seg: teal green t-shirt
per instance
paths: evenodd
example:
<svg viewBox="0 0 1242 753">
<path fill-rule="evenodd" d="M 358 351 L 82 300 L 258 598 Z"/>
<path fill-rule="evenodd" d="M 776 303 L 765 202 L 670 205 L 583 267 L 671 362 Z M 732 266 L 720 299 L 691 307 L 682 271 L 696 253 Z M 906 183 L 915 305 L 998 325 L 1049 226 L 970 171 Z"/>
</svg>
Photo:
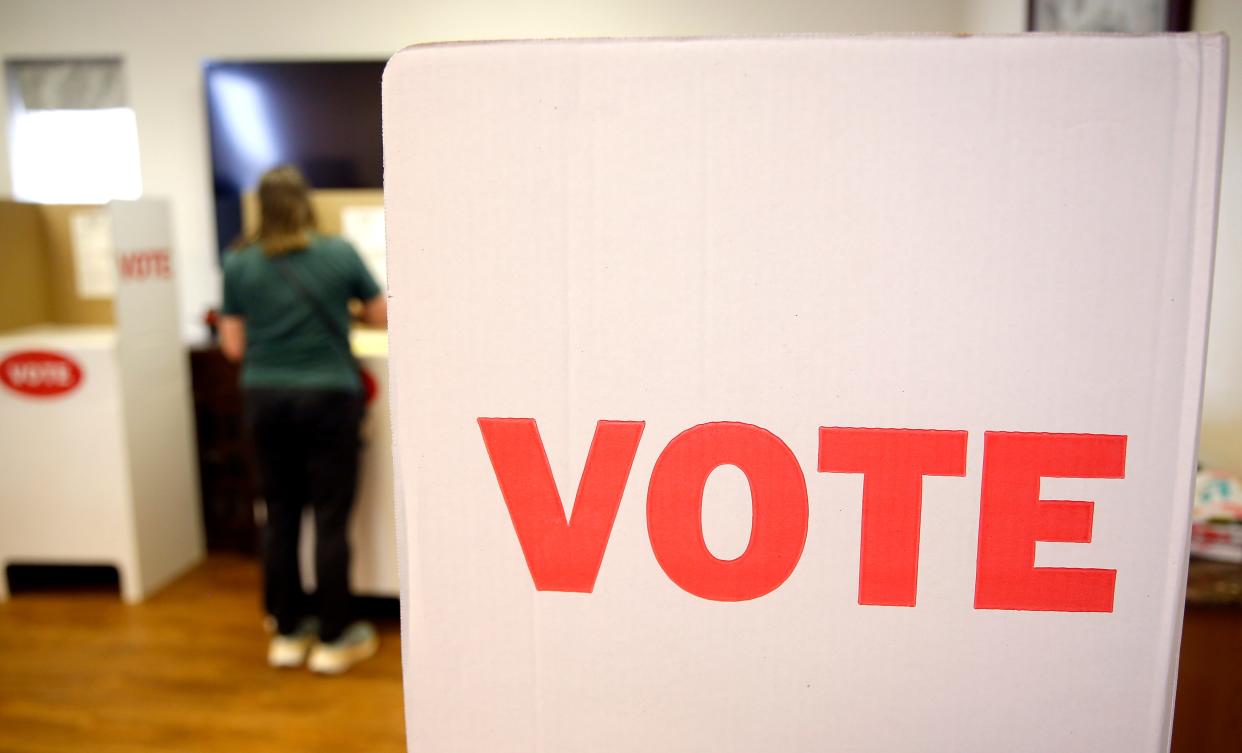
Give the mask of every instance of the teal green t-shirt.
<svg viewBox="0 0 1242 753">
<path fill-rule="evenodd" d="M 357 391 L 361 387 L 355 365 L 346 351 L 347 344 L 342 334 L 349 331 L 350 321 L 348 306 L 349 299 L 371 300 L 382 291 L 351 244 L 338 237 L 314 235 L 307 249 L 277 256 L 268 256 L 257 243 L 228 253 L 224 261 L 223 315 L 239 316 L 245 320 L 246 343 L 241 379 L 243 388 L 337 389 Z M 274 266 L 283 264 L 338 325 L 333 330 L 301 292 Z"/>
</svg>

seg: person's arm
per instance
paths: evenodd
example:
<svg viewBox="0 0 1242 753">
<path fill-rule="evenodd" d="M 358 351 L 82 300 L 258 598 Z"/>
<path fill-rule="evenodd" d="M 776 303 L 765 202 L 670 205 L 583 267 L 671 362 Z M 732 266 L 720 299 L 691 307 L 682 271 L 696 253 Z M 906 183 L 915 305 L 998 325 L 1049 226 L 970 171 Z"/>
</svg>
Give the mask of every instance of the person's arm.
<svg viewBox="0 0 1242 753">
<path fill-rule="evenodd" d="M 342 239 L 349 256 L 352 267 L 351 297 L 361 303 L 361 311 L 358 319 L 364 324 L 375 327 L 387 327 L 387 302 L 384 293 L 353 246 Z"/>
<path fill-rule="evenodd" d="M 246 346 L 246 340 L 243 298 L 237 289 L 240 257 L 231 251 L 223 260 L 223 290 L 222 303 L 218 325 L 219 341 L 222 352 L 229 361 L 239 363 L 243 358 Z"/>
<path fill-rule="evenodd" d="M 363 302 L 360 320 L 369 326 L 387 328 L 387 307 L 386 296 L 381 293 Z"/>
<path fill-rule="evenodd" d="M 245 328 L 245 321 L 241 316 L 223 315 L 219 323 L 219 337 L 221 350 L 228 360 L 236 363 L 242 360 L 245 350 L 246 343 Z"/>
</svg>

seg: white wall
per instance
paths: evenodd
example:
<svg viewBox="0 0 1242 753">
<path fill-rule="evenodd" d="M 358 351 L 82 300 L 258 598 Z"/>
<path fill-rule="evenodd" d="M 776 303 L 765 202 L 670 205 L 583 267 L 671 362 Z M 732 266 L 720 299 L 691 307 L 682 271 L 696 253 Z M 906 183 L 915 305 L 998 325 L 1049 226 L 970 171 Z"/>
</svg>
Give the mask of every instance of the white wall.
<svg viewBox="0 0 1242 753">
<path fill-rule="evenodd" d="M 1014 33 L 1024 31 L 1026 27 L 1027 0 L 964 0 L 964 22 L 965 30 L 973 34 L 998 33 Z"/>
<path fill-rule="evenodd" d="M 190 337 L 202 334 L 198 323 L 205 308 L 218 302 L 218 280 L 206 128 L 200 66 L 206 58 L 277 59 L 385 58 L 406 45 L 426 41 L 534 37 L 748 34 L 795 32 L 954 31 L 961 29 L 961 0 L 409 0 L 215 0 L 209 3 L 168 0 L 7 0 L 0 1 L 0 58 L 120 54 L 124 59 L 131 102 L 137 114 L 145 194 L 173 199 L 176 249 L 181 266 L 182 321 Z M 0 118 L 6 148 L 0 149 L 0 194 L 9 193 L 7 118 Z"/>
</svg>

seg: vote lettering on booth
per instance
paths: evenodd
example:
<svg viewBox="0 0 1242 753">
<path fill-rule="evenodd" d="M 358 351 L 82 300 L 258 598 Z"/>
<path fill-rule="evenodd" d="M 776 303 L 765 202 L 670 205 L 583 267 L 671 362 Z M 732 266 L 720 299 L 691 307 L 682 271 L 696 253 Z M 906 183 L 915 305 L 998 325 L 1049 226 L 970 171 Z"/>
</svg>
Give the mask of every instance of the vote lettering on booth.
<svg viewBox="0 0 1242 753">
<path fill-rule="evenodd" d="M 1190 34 L 1153 37 L 826 37 L 508 42 L 414 46 L 393 57 L 384 78 L 385 190 L 391 318 L 391 373 L 409 750 L 550 753 L 741 751 L 1166 751 L 1180 633 L 1217 206 L 1225 39 Z"/>
</svg>

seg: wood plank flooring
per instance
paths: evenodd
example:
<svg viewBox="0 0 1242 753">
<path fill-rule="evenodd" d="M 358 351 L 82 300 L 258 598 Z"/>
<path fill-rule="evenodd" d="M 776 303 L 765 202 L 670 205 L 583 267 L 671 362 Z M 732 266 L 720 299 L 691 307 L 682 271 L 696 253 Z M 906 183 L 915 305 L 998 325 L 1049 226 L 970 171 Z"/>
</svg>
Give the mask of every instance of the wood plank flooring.
<svg viewBox="0 0 1242 753">
<path fill-rule="evenodd" d="M 125 606 L 114 591 L 24 593 L 0 605 L 0 752 L 36 753 L 87 750 L 97 753 L 157 751 L 215 752 L 284 751 L 404 751 L 399 635 L 397 621 L 379 622 L 380 654 L 340 677 L 320 677 L 303 670 L 273 670 L 265 664 L 266 639 L 260 624 L 258 565 L 251 559 L 232 556 L 215 556 L 141 606 Z"/>
<path fill-rule="evenodd" d="M 303 670 L 274 671 L 265 665 L 266 638 L 260 627 L 258 564 L 248 557 L 216 555 L 149 601 L 136 607 L 122 604 L 115 589 L 22 592 L 0 607 L 0 753 L 44 753 L 85 750 L 101 753 L 185 752 L 196 753 L 404 751 L 399 635 L 396 620 L 377 622 L 382 645 L 378 656 L 338 678 L 317 677 Z M 1242 717 L 1235 713 L 1242 691 L 1242 610 L 1235 608 L 1188 609 L 1183 643 L 1173 746 L 1174 753 L 1233 753 L 1242 745 Z"/>
</svg>

